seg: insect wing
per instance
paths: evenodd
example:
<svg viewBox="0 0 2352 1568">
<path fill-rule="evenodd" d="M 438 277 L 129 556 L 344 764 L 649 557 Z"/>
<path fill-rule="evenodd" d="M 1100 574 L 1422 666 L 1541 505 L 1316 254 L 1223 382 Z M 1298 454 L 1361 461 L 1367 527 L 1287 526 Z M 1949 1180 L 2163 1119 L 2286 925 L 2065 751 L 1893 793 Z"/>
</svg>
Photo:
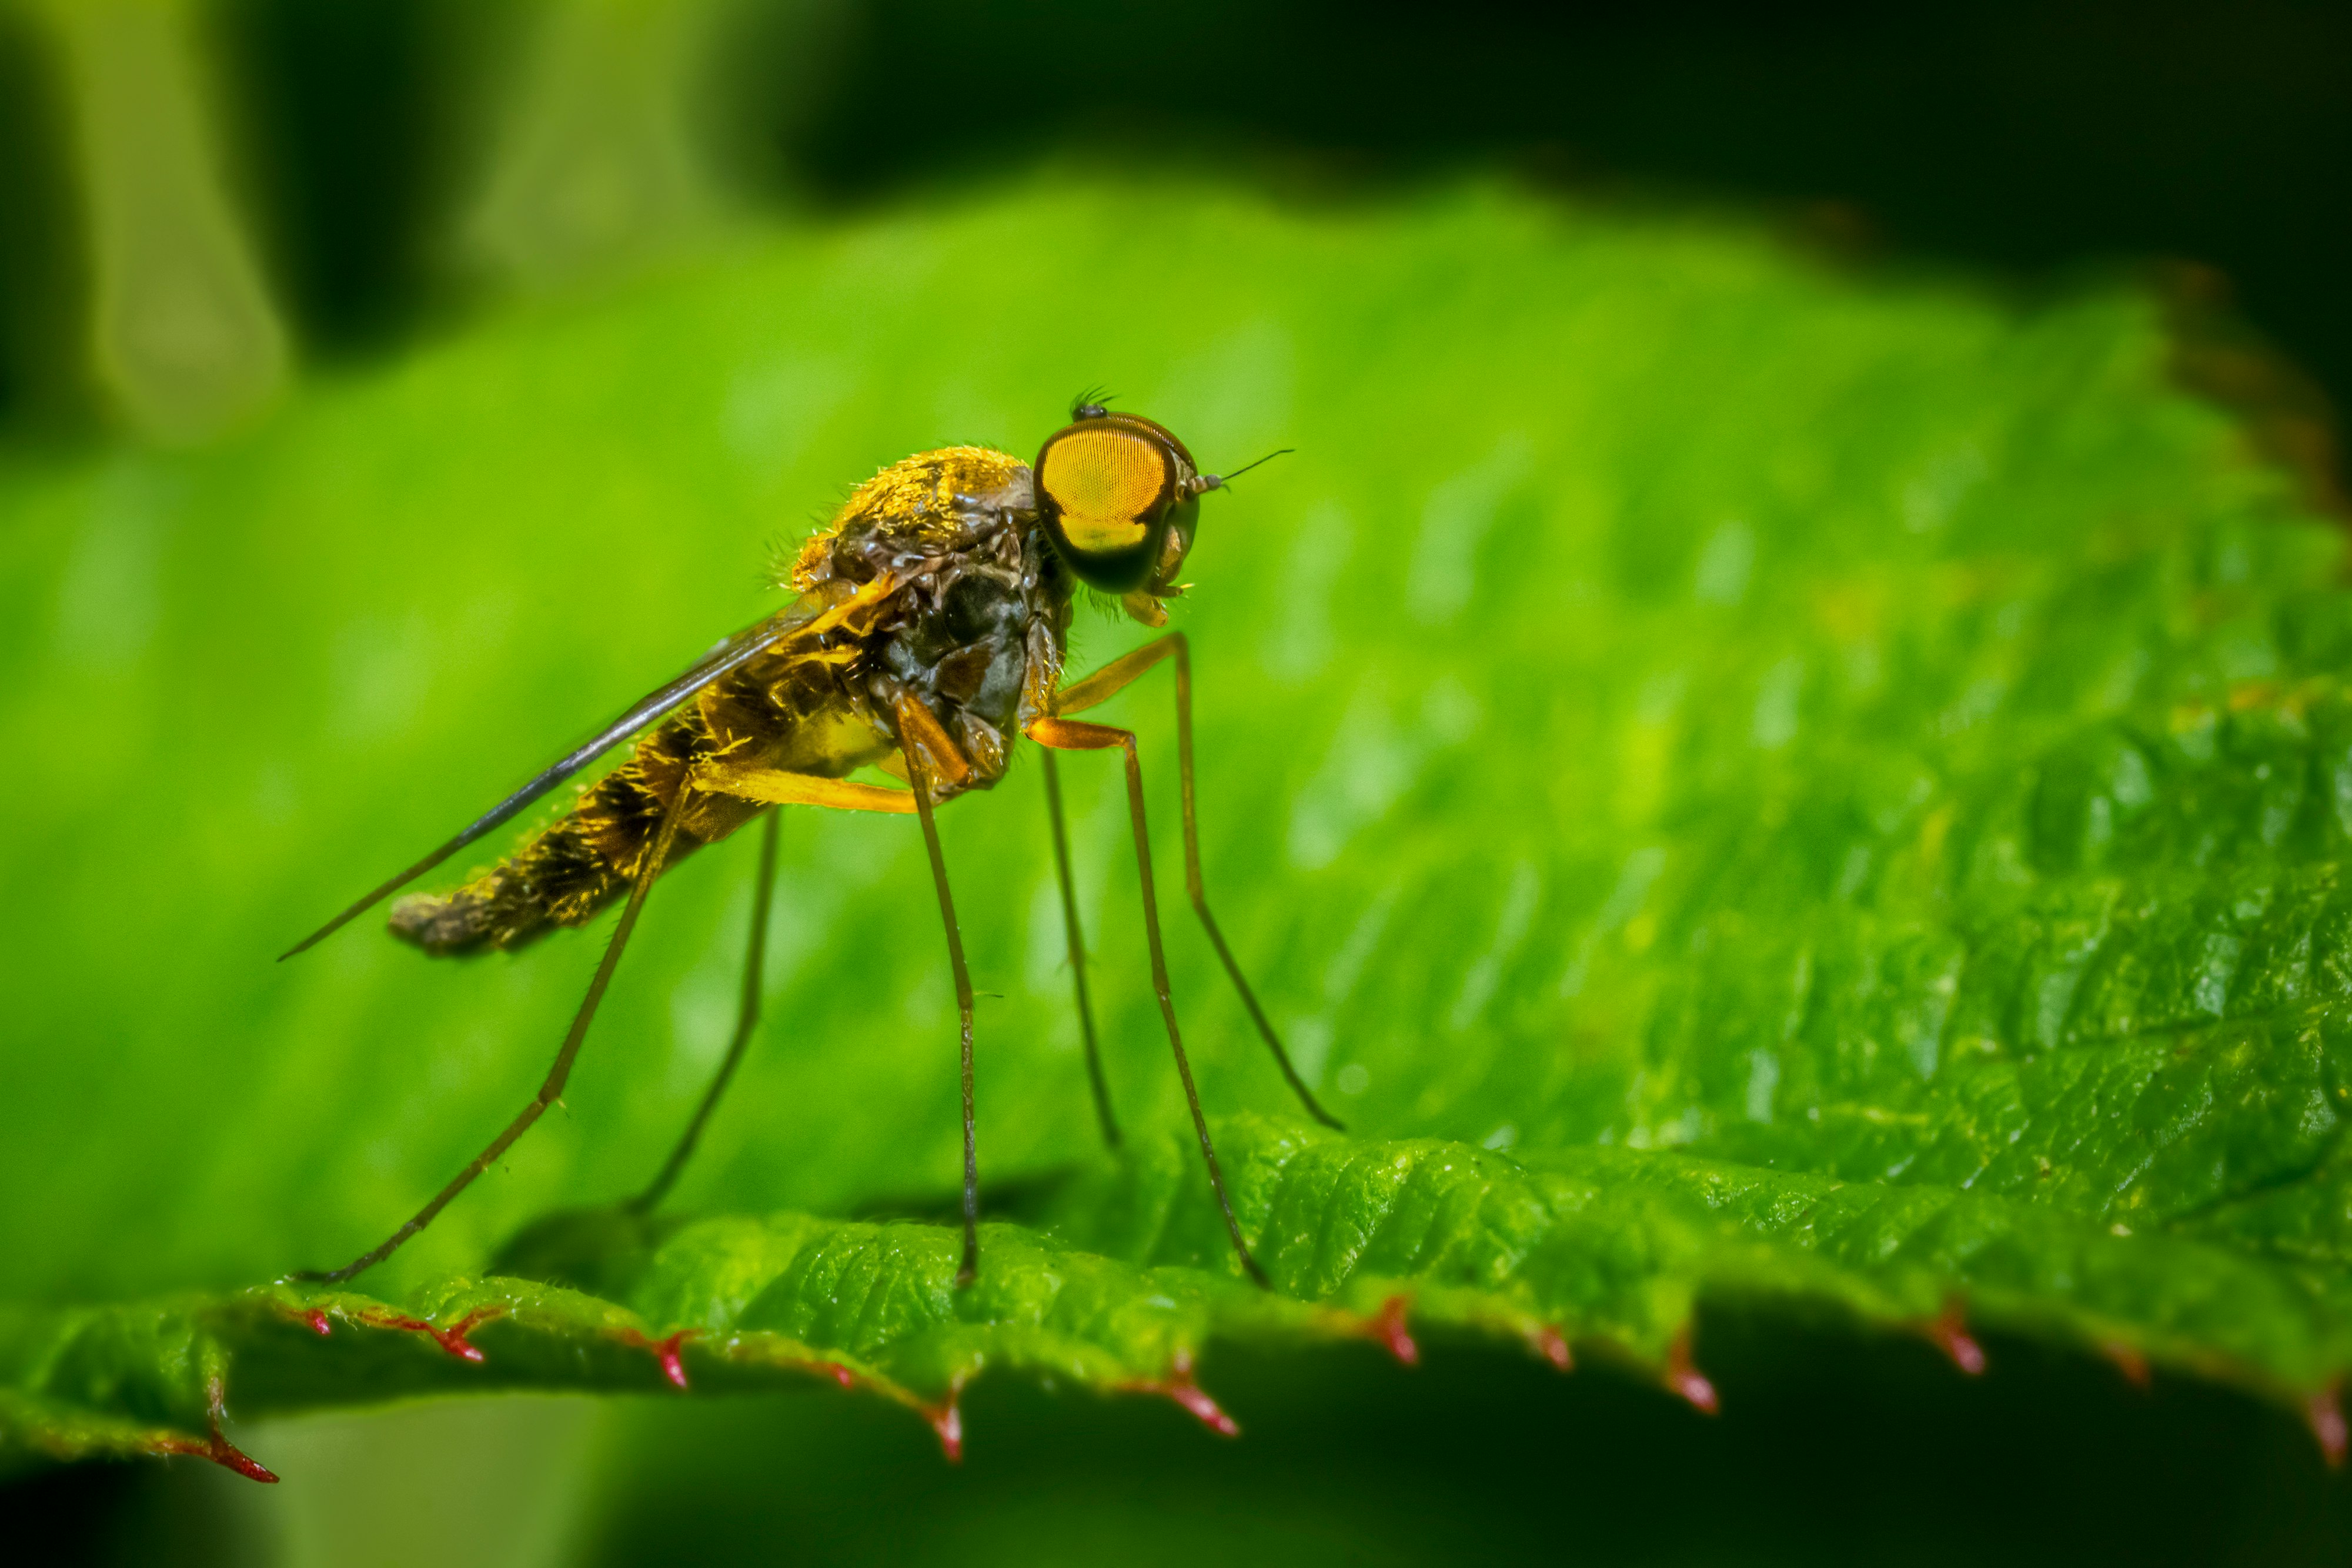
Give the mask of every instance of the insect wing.
<svg viewBox="0 0 2352 1568">
<path fill-rule="evenodd" d="M 393 893 L 506 823 L 620 742 L 635 734 L 694 694 L 793 633 L 813 629 L 812 622 L 829 619 L 824 601 L 807 595 L 786 609 L 723 641 L 692 666 L 642 698 L 426 856 L 363 895 L 317 930 L 279 956 L 280 961 L 307 950 Z"/>
</svg>

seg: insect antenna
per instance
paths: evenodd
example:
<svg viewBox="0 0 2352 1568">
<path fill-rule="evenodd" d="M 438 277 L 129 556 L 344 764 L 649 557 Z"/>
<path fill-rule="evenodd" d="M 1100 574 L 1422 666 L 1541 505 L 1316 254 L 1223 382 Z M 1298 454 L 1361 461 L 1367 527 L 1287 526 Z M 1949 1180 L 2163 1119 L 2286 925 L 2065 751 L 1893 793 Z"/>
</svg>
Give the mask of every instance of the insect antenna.
<svg viewBox="0 0 2352 1568">
<path fill-rule="evenodd" d="M 1219 489 L 1229 484 L 1232 479 L 1278 456 L 1294 454 L 1296 449 L 1286 448 L 1276 450 L 1226 475 L 1202 475 L 1196 482 L 1201 490 Z"/>
</svg>

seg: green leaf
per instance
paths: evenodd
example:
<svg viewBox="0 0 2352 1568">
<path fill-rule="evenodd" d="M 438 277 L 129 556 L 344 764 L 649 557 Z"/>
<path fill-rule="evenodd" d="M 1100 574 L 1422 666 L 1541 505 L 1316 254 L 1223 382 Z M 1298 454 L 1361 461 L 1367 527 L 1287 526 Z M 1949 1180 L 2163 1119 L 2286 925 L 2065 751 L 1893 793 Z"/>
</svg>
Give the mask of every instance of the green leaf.
<svg viewBox="0 0 2352 1568">
<path fill-rule="evenodd" d="M 2326 1437 L 2352 1348 L 2345 1116 L 2352 1068 L 2352 702 L 2341 540 L 2236 418 L 2180 388 L 2181 340 L 2156 298 L 2120 283 L 2024 309 L 1963 281 L 1842 274 L 1738 225 L 1558 208 L 1483 188 L 1305 217 L 1211 186 L 1122 192 L 1051 181 L 954 208 L 761 238 L 607 294 L 542 304 L 396 364 L 318 384 L 264 429 L 209 451 L 16 461 L 0 476 L 6 712 L 20 831 L 3 843 L 15 972 L 0 1180 L 41 1198 L 4 1211 L 5 1437 L 20 1456 L 215 1447 L 215 1417 L 457 1387 L 726 1388 L 838 1376 L 950 1421 L 955 1391 L 984 1368 L 1215 1406 L 1190 1383 L 1202 1344 L 1465 1332 L 1517 1337 L 1541 1361 L 1610 1355 L 1706 1402 L 1695 1301 L 1770 1300 L 1933 1340 L 1969 1365 L 1983 1325 L 2237 1385 L 2308 1410 Z M 752 568 L 881 462 L 951 439 L 1030 449 L 1081 385 L 1169 422 L 1213 467 L 1298 447 L 1210 503 L 1192 571 L 1205 864 L 1220 921 L 1346 1136 L 1305 1126 L 1203 940 L 1170 907 L 1172 983 L 1244 1226 L 1277 1291 L 1244 1285 L 1209 1199 L 1149 989 L 1116 771 L 1068 764 L 1082 905 L 1124 1155 L 1095 1146 L 1034 773 L 941 815 L 978 985 L 984 1268 L 976 1290 L 952 1289 L 959 1142 L 952 1006 L 917 842 L 901 821 L 791 816 L 760 1041 L 667 1218 L 642 1227 L 601 1206 L 644 1182 L 684 1122 L 728 1035 L 753 857 L 715 850 L 664 879 L 568 1092 L 567 1107 L 355 1295 L 250 1283 L 351 1256 L 415 1209 L 531 1092 L 597 954 L 596 933 L 467 964 L 435 964 L 360 928 L 284 967 L 285 943 L 766 603 Z M 1176 850 L 1170 697 L 1148 681 L 1107 710 L 1141 733 L 1163 886 Z M 1113 656 L 1134 632 L 1091 622 L 1080 663 Z"/>
</svg>

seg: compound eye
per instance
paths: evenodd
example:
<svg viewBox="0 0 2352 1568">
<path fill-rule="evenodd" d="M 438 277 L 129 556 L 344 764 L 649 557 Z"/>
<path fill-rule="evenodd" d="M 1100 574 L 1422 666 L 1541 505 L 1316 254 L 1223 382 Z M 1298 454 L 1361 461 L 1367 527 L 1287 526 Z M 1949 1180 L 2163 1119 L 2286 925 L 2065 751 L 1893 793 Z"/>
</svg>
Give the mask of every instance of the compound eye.
<svg viewBox="0 0 2352 1568">
<path fill-rule="evenodd" d="M 1089 557 L 1121 556 L 1144 547 L 1173 497 L 1173 471 L 1165 448 L 1140 433 L 1114 426 L 1070 429 L 1050 444 L 1043 455 L 1037 478 L 1060 544 L 1081 561 Z"/>
</svg>

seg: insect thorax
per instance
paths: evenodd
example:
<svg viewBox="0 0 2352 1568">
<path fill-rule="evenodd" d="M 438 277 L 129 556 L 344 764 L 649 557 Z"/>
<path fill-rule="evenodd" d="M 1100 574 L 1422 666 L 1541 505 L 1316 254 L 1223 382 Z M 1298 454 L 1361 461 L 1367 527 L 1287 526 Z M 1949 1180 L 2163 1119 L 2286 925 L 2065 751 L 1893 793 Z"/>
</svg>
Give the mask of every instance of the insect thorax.
<svg viewBox="0 0 2352 1568">
<path fill-rule="evenodd" d="M 1003 775 L 1009 746 L 1025 719 L 1045 710 L 1060 674 L 1073 584 L 1039 532 L 1031 470 L 1016 457 L 985 448 L 957 447 L 917 455 L 889 467 L 859 487 L 835 519 L 803 548 L 793 568 L 792 584 L 806 592 L 866 585 L 887 571 L 904 580 L 844 672 L 856 700 L 877 727 L 896 739 L 895 710 L 901 696 L 913 695 L 929 708 L 971 764 L 971 784 L 985 787 Z"/>
</svg>

